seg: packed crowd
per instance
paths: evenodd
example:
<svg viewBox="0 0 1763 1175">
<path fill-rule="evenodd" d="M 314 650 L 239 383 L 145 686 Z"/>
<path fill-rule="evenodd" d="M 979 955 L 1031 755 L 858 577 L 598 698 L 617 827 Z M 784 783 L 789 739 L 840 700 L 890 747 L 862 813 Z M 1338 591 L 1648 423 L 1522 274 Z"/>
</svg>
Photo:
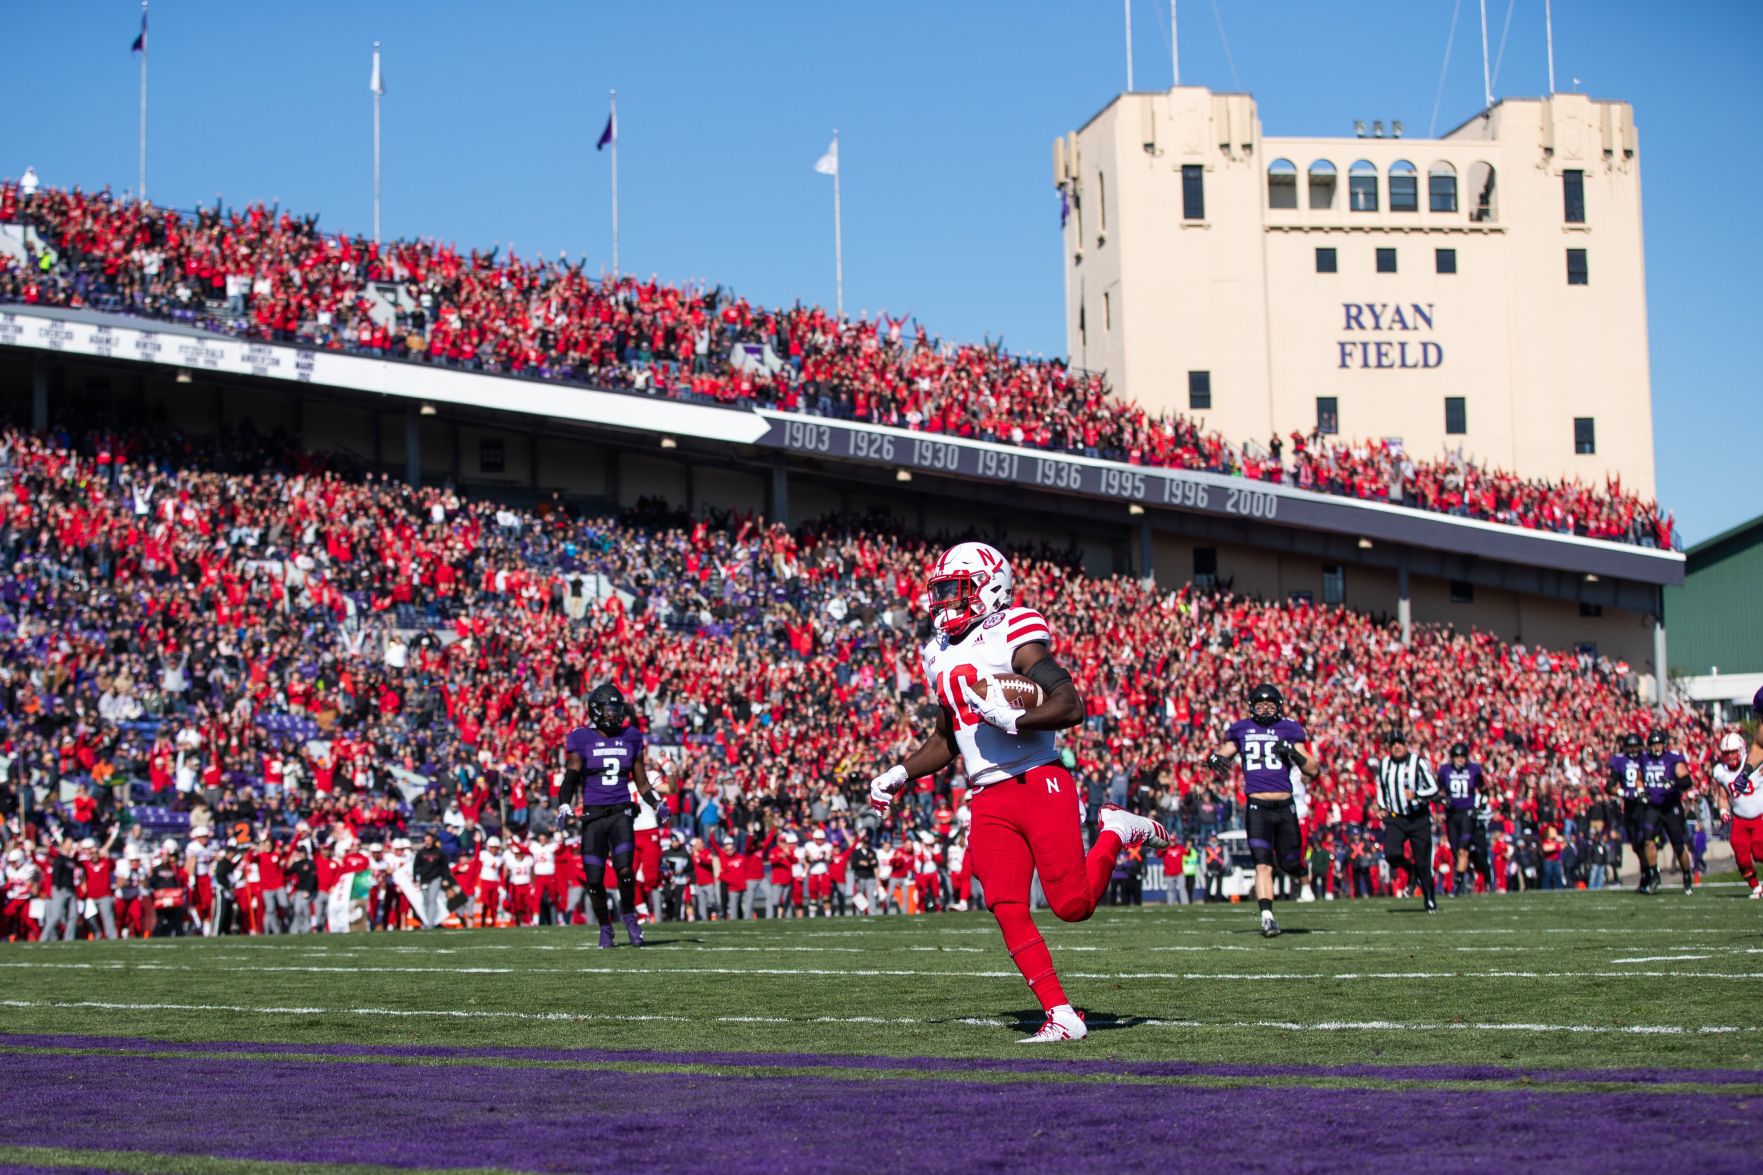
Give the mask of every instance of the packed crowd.
<svg viewBox="0 0 1763 1175">
<path fill-rule="evenodd" d="M 57 887 L 91 900 L 83 861 L 175 866 L 186 901 L 221 875 L 241 888 L 299 876 L 309 895 L 349 892 L 344 922 L 573 918 L 570 828 L 553 807 L 561 744 L 593 685 L 610 679 L 632 700 L 666 794 L 643 858 L 655 915 L 737 916 L 770 911 L 946 908 L 973 899 L 964 859 L 964 779 L 957 769 L 925 780 L 882 822 L 863 806 L 868 777 L 904 751 L 934 719 L 915 652 L 928 630 L 918 584 L 938 546 L 880 520 L 832 519 L 794 531 L 742 516 L 689 519 L 649 502 L 619 517 L 579 517 L 559 502 L 532 513 L 348 471 L 246 431 L 199 443 L 167 432 L 36 435 L 0 432 L 0 839 L 21 854 L 9 879 L 11 933 L 32 909 L 48 918 Z M 1202 762 L 1255 681 L 1278 681 L 1328 766 L 1310 795 L 1311 842 L 1338 847 L 1369 828 L 1370 754 L 1393 724 L 1423 749 L 1468 740 L 1500 790 L 1496 816 L 1519 838 L 1588 829 L 1615 740 L 1652 722 L 1626 664 L 1422 625 L 1404 648 L 1393 625 L 1345 610 L 1083 576 L 1066 552 L 1013 550 L 1019 594 L 1054 619 L 1056 648 L 1086 697 L 1087 717 L 1064 743 L 1095 812 L 1105 800 L 1156 813 L 1199 858 L 1240 821 L 1242 797 Z M 230 926 L 337 924 L 252 900 L 236 905 Z M 1670 713 L 1672 744 L 1701 756 L 1710 736 L 1690 712 Z M 416 839 L 433 830 L 446 873 L 418 876 Z M 1152 861 L 1128 855 L 1125 896 Z"/>
<path fill-rule="evenodd" d="M 947 343 L 907 318 L 844 319 L 819 307 L 763 308 L 725 289 L 588 277 L 580 264 L 457 247 L 432 240 L 371 241 L 319 230 L 317 219 L 257 204 L 225 213 L 213 208 L 190 214 L 79 191 L 32 186 L 28 196 L 10 181 L 0 186 L 0 222 L 32 225 L 42 244 L 17 265 L 0 255 L 0 302 L 81 306 L 169 318 L 260 338 L 732 405 L 769 407 L 1151 465 L 1209 471 L 1532 528 L 1666 548 L 1674 545 L 1673 517 L 1612 481 L 1602 486 L 1518 477 L 1453 455 L 1419 456 L 1385 441 L 1342 441 L 1312 433 L 1236 445 L 1180 413 L 1154 413 L 1112 395 L 1099 375 L 1074 371 L 1061 362 L 1015 357 L 998 346 Z"/>
</svg>

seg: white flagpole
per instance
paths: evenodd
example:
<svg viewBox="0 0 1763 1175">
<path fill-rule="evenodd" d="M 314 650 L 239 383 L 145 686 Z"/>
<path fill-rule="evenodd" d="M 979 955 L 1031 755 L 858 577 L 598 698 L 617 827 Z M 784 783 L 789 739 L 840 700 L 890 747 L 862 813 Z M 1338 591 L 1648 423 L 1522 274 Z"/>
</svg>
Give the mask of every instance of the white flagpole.
<svg viewBox="0 0 1763 1175">
<path fill-rule="evenodd" d="M 610 91 L 610 117 L 612 132 L 610 144 L 611 152 L 610 168 L 611 178 L 612 250 L 612 265 L 613 275 L 616 280 L 620 274 L 619 251 L 618 183 L 618 151 L 619 131 L 616 114 L 616 88 Z"/>
<path fill-rule="evenodd" d="M 376 246 L 381 242 L 381 100 L 383 96 L 383 87 L 380 74 L 380 41 L 374 41 L 373 93 L 373 229 Z"/>
<path fill-rule="evenodd" d="M 1170 1 L 1170 22 L 1173 75 L 1173 85 L 1180 86 L 1179 65 L 1178 31 L 1176 13 L 1177 4 L 1175 0 Z"/>
<path fill-rule="evenodd" d="M 140 73 L 139 150 L 138 200 L 144 202 L 147 198 L 147 169 L 148 71 L 148 49 L 146 20 L 149 0 L 142 0 L 143 25 L 141 34 Z"/>
<path fill-rule="evenodd" d="M 1484 84 L 1484 110 L 1491 109 L 1493 100 L 1489 67 L 1486 0 L 1480 0 L 1480 18 L 1482 49 Z"/>
<path fill-rule="evenodd" d="M 1549 92 L 1552 96 L 1556 89 L 1555 64 L 1553 50 L 1552 23 L 1552 9 L 1551 0 L 1545 0 L 1545 20 L 1548 66 L 1548 76 Z"/>
<path fill-rule="evenodd" d="M 1126 57 L 1126 90 L 1130 93 L 1133 89 L 1133 64 L 1131 16 L 1131 0 L 1124 0 L 1125 6 L 1125 35 Z"/>
<path fill-rule="evenodd" d="M 839 132 L 834 128 L 833 151 L 835 162 L 834 173 L 835 256 L 836 309 L 839 319 L 843 319 L 842 262 L 842 232 L 840 190 L 842 167 L 842 159 L 838 150 Z"/>
</svg>

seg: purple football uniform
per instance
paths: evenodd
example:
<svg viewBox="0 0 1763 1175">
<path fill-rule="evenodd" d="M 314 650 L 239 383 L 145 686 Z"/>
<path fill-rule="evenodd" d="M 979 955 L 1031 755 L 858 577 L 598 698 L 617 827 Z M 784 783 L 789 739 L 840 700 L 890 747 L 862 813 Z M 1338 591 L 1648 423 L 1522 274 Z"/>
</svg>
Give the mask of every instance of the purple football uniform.
<svg viewBox="0 0 1763 1175">
<path fill-rule="evenodd" d="M 1621 797 L 1630 801 L 1642 798 L 1640 759 L 1622 754 L 1610 756 L 1607 765 L 1607 769 L 1610 775 L 1617 783 Z"/>
<path fill-rule="evenodd" d="M 1676 752 L 1668 751 L 1661 755 L 1644 753 L 1638 758 L 1643 783 L 1649 803 L 1657 807 L 1665 807 L 1677 802 L 1680 792 L 1676 776 L 1676 765 L 1686 762 L 1685 758 Z"/>
<path fill-rule="evenodd" d="M 1448 808 L 1455 810 L 1470 810 L 1475 808 L 1482 781 L 1482 767 L 1479 763 L 1470 762 L 1461 768 L 1449 763 L 1439 771 L 1438 778 L 1448 796 Z"/>
<path fill-rule="evenodd" d="M 1271 726 L 1264 726 L 1250 717 L 1233 722 L 1224 737 L 1237 746 L 1244 773 L 1246 795 L 1292 792 L 1290 765 L 1273 752 L 1274 743 L 1281 741 L 1296 745 L 1307 741 L 1303 728 L 1294 720 L 1282 718 Z"/>
<path fill-rule="evenodd" d="M 566 738 L 565 750 L 579 755 L 583 762 L 582 806 L 587 807 L 637 803 L 638 795 L 635 780 L 635 765 L 643 759 L 644 737 L 634 725 L 627 725 L 623 730 L 609 737 L 593 726 L 576 727 Z"/>
</svg>

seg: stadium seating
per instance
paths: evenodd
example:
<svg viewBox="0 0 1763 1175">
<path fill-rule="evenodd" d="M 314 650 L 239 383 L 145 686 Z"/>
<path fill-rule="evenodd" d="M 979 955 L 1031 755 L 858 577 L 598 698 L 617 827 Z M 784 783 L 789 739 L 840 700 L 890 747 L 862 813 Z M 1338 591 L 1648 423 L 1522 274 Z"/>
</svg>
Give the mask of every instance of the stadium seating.
<svg viewBox="0 0 1763 1175">
<path fill-rule="evenodd" d="M 9 181 L 0 187 L 0 224 L 25 224 L 37 246 L 17 242 L 26 259 L 0 255 L 0 302 L 85 306 L 158 317 L 255 336 L 404 359 L 723 403 L 759 405 L 1158 466 L 1204 470 L 1526 527 L 1666 548 L 1676 544 L 1672 516 L 1614 482 L 1601 486 L 1523 478 L 1450 455 L 1414 455 L 1380 441 L 1346 441 L 1298 433 L 1260 443 L 1233 443 L 1179 414 L 1154 414 L 1110 394 L 1100 376 L 982 346 L 945 342 L 905 319 L 845 320 L 819 307 L 765 309 L 724 289 L 590 278 L 578 266 L 421 240 L 374 242 L 319 231 L 317 220 L 256 204 L 235 211 L 183 213 L 79 191 L 42 188 L 27 202 Z"/>
<path fill-rule="evenodd" d="M 514 511 L 452 492 L 331 470 L 320 459 L 235 435 L 200 446 L 172 433 L 40 436 L 0 433 L 0 714 L 11 765 L 0 799 L 14 813 L 21 788 L 34 797 L 30 826 L 6 834 L 41 838 L 72 820 L 71 789 L 104 781 L 103 804 L 150 836 L 185 834 L 192 808 L 285 835 L 298 823 L 341 822 L 373 838 L 468 807 L 472 824 L 495 829 L 503 814 L 486 796 L 526 796 L 533 827 L 546 825 L 557 750 L 595 682 L 615 680 L 635 702 L 652 743 L 666 749 L 676 825 L 690 832 L 712 798 L 726 830 L 822 825 L 843 839 L 864 822 L 867 779 L 900 756 L 928 725 L 916 650 L 926 631 L 918 584 L 939 543 L 876 519 L 836 518 L 793 531 L 750 517 L 681 518 L 650 502 L 620 518 Z M 1070 554 L 1013 550 L 1020 595 L 1053 618 L 1055 647 L 1088 698 L 1088 719 L 1067 737 L 1093 806 L 1109 798 L 1154 811 L 1197 843 L 1236 823 L 1242 798 L 1204 771 L 1204 758 L 1254 682 L 1277 681 L 1328 765 L 1313 794 L 1310 834 L 1344 843 L 1367 828 L 1368 757 L 1392 724 L 1436 757 L 1449 742 L 1468 740 L 1500 790 L 1496 829 L 1509 840 L 1578 823 L 1603 792 L 1602 762 L 1622 734 L 1653 723 L 1626 665 L 1421 624 L 1405 648 L 1392 624 L 1350 611 L 1082 575 Z M 959 807 L 963 780 L 947 772 L 897 808 L 881 831 L 889 838 L 939 826 L 938 810 Z M 1670 713 L 1676 745 L 1706 748 L 1706 732 L 1690 712 Z"/>
</svg>

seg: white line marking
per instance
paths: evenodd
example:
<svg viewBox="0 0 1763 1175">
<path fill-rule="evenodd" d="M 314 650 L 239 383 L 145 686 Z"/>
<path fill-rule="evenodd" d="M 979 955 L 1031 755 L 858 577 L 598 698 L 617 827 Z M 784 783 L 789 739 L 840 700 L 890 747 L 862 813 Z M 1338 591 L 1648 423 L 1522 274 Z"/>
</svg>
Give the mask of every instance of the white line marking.
<svg viewBox="0 0 1763 1175">
<path fill-rule="evenodd" d="M 582 974 L 638 976 L 693 975 L 738 975 L 816 977 L 996 979 L 1019 978 L 1017 971 L 993 970 L 978 971 L 858 968 L 584 966 L 580 967 L 434 967 L 343 964 L 334 966 L 312 965 L 249 965 L 228 967 L 226 972 L 375 974 Z M 1566 971 L 1496 970 L 1490 971 L 1290 972 L 1101 972 L 1061 971 L 1069 979 L 1120 981 L 1286 980 L 1328 980 L 1335 981 L 1481 979 L 1694 978 L 1763 981 L 1763 972 L 1739 973 L 1676 970 Z M 202 967 L 186 964 L 111 962 L 31 962 L 0 962 L 0 969 L 119 971 L 207 971 Z"/>
<path fill-rule="evenodd" d="M 1675 955 L 1667 956 L 1661 955 L 1618 958 L 1612 960 L 1612 964 L 1632 964 L 1637 963 L 1691 961 L 1704 960 L 1713 957 L 1708 954 L 1693 954 L 1691 955 Z"/>
<path fill-rule="evenodd" d="M 165 1010 L 233 1013 L 255 1015 L 344 1015 L 407 1018 L 483 1018 L 534 1021 L 570 1021 L 708 1023 L 802 1023 L 863 1025 L 886 1024 L 942 1027 L 951 1023 L 988 1028 L 1018 1028 L 1014 1022 L 982 1018 L 938 1019 L 816 1016 L 803 1018 L 731 1016 L 696 1017 L 669 1015 L 429 1009 L 262 1007 L 221 1004 L 136 1003 L 104 1001 L 37 1001 L 0 999 L 0 1007 L 153 1011 Z M 1466 1030 L 1493 1032 L 1656 1035 L 1707 1035 L 1763 1032 L 1763 1026 L 1605 1025 L 1480 1022 L 1329 1021 L 1309 1022 L 1264 1020 L 1246 1021 L 1205 1021 L 1151 1018 L 1134 1021 L 1134 1026 L 1186 1029 L 1317 1031 Z M 200 1044 L 166 1041 L 166 1048 L 201 1048 Z"/>
</svg>

